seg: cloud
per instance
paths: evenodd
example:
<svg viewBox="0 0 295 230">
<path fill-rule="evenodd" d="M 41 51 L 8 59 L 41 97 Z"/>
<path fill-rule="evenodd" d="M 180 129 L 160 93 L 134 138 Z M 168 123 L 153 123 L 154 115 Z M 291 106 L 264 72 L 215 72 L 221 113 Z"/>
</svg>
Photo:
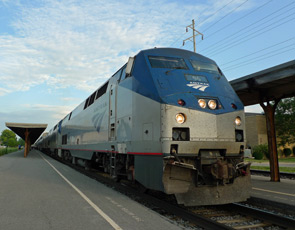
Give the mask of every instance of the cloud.
<svg viewBox="0 0 295 230">
<path fill-rule="evenodd" d="M 62 100 L 60 101 L 67 102 L 76 102 L 81 100 L 79 98 L 69 97 L 65 97 L 60 99 Z"/>
<path fill-rule="evenodd" d="M 201 28 L 206 27 L 206 24 L 216 21 L 215 23 L 217 24 L 217 20 L 221 20 L 231 13 L 243 11 L 251 8 L 256 4 L 258 4 L 253 1 L 245 0 L 223 0 L 217 1 L 213 0 L 209 0 L 208 3 L 207 7 L 203 13 L 200 24 Z"/>
<path fill-rule="evenodd" d="M 261 106 L 257 104 L 258 105 L 246 106 L 245 108 L 245 112 L 248 113 L 262 113 L 263 111 L 262 107 Z"/>
<path fill-rule="evenodd" d="M 10 90 L 4 88 L 0 88 L 0 96 L 2 96 L 10 92 Z"/>
<path fill-rule="evenodd" d="M 67 115 L 73 108 L 73 106 L 60 106 L 50 105 L 38 104 L 34 105 L 26 104 L 21 106 L 16 110 L 8 112 L 1 112 L 0 110 L 0 131 L 6 129 L 5 125 L 5 122 L 31 123 L 44 123 L 48 124 L 48 128 L 49 128 L 53 127 L 56 123 Z"/>
<path fill-rule="evenodd" d="M 9 109 L 0 111 L 0 130 L 4 129 L 4 122 L 48 123 L 48 127 L 52 127 L 80 102 L 81 92 L 92 92 L 105 82 L 109 77 L 127 61 L 129 56 L 133 56 L 141 50 L 156 47 L 164 47 L 171 46 L 172 42 L 177 48 L 182 42 L 182 38 L 178 37 L 185 32 L 185 27 L 190 24 L 193 17 L 198 22 L 211 15 L 210 19 L 206 20 L 201 28 L 221 17 L 240 4 L 244 0 L 236 0 L 221 11 L 214 13 L 222 6 L 226 4 L 231 0 L 223 0 L 217 1 L 211 0 L 205 1 L 183 0 L 154 0 L 146 1 L 128 0 L 124 1 L 108 0 L 83 0 L 42 0 L 22 1 L 0 0 L 0 9 L 5 11 L 5 21 L 1 21 L 0 36 L 0 97 L 7 102 L 3 107 L 8 106 Z M 67 97 L 59 99 L 68 106 L 56 106 L 53 101 L 61 95 Z M 17 93 L 31 90 L 33 86 L 35 92 Z M 38 104 L 34 104 L 34 98 L 38 98 Z M 44 105 L 45 102 L 52 105 Z M 178 39 L 178 44 L 174 41 Z M 187 37 L 187 33 L 183 38 Z"/>
<path fill-rule="evenodd" d="M 90 92 L 96 89 L 100 85 L 128 60 L 128 56 L 134 55 L 140 50 L 148 48 L 166 46 L 175 40 L 175 34 L 182 34 L 186 25 L 204 9 L 208 8 L 207 15 L 212 15 L 220 5 L 225 4 L 229 0 L 217 1 L 210 1 L 206 4 L 202 3 L 175 1 L 168 2 L 163 0 L 157 1 L 153 0 L 144 2 L 135 0 L 123 1 L 101 1 L 90 1 L 66 0 L 62 1 L 50 0 L 32 1 L 28 4 L 16 3 L 18 11 L 12 21 L 12 27 L 15 32 L 15 35 L 0 35 L 0 77 L 1 87 L 0 96 L 15 91 L 27 91 L 32 87 L 44 83 L 53 88 L 64 88 L 71 87 Z M 13 1 L 4 1 L 6 7 L 15 7 Z M 242 0 L 230 5 L 234 7 Z M 221 12 L 212 18 L 220 16 Z"/>
<path fill-rule="evenodd" d="M 32 105 L 30 104 L 26 104 L 22 106 L 27 110 L 33 112 L 33 111 L 42 112 L 46 112 L 51 114 L 51 117 L 55 119 L 55 120 L 60 119 L 66 116 L 73 108 L 73 106 L 69 106 L 61 105 L 63 106 L 53 105 L 36 104 Z"/>
</svg>

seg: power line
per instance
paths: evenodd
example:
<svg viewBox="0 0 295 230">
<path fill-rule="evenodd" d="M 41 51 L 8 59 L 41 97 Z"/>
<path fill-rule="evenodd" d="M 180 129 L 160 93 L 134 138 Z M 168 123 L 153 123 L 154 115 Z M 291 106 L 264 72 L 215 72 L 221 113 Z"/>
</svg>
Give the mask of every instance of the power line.
<svg viewBox="0 0 295 230">
<path fill-rule="evenodd" d="M 172 43 L 171 42 L 170 47 L 173 45 L 183 37 L 187 32 L 186 32 L 183 34 L 176 40 Z"/>
<path fill-rule="evenodd" d="M 271 20 L 276 19 L 277 19 L 277 17 L 265 22 L 255 27 L 250 29 L 249 31 L 252 31 L 252 33 L 246 35 L 248 36 L 244 36 L 245 33 L 247 33 L 247 31 L 243 31 L 243 34 L 238 34 L 238 35 L 233 37 L 231 40 L 227 41 L 224 45 L 220 47 L 220 45 L 216 50 L 216 47 L 214 50 L 210 51 L 209 52 L 211 55 L 213 51 L 214 55 L 216 51 L 217 50 L 225 49 L 223 48 L 230 46 L 234 43 L 236 43 L 242 41 L 238 38 L 242 36 L 244 40 L 247 37 L 251 36 L 251 35 L 266 29 L 267 28 L 272 26 L 277 23 L 278 23 L 282 20 L 294 15 L 292 12 L 291 14 L 281 19 L 276 20 L 275 22 L 269 25 L 265 26 L 261 29 L 260 30 L 259 27 L 267 23 L 271 22 Z M 253 32 L 253 30 L 258 28 L 258 30 L 257 30 Z M 243 30 L 242 28 L 239 32 Z M 294 8 L 295 8 L 294 6 L 291 10 Z M 285 14 L 282 14 L 279 16 L 283 15 Z M 246 28 L 249 27 L 248 25 Z M 289 8 L 288 12 L 290 10 Z M 284 13 L 286 13 L 285 11 Z M 261 34 L 260 32 L 259 34 Z M 254 37 L 256 37 L 255 35 Z"/>
<path fill-rule="evenodd" d="M 242 65 L 248 62 L 252 62 L 251 63 L 255 60 L 268 55 L 271 54 L 275 53 L 276 52 L 281 51 L 285 49 L 290 49 L 290 45 L 287 45 L 287 46 L 277 49 L 261 55 L 256 57 L 249 60 L 248 60 L 232 65 L 225 68 L 223 68 L 223 70 L 232 69 L 234 67 Z M 293 44 L 291 45 L 295 45 L 295 43 Z"/>
<path fill-rule="evenodd" d="M 196 43 L 195 38 L 198 35 L 201 35 L 202 37 L 202 41 L 203 39 L 203 34 L 199 32 L 199 31 L 195 29 L 195 22 L 193 18 L 192 23 L 192 24 L 187 26 L 186 29 L 187 32 L 189 27 L 191 30 L 192 28 L 193 35 L 191 37 L 187 38 L 184 40 L 183 41 L 183 46 L 185 43 L 185 41 L 190 40 L 190 42 L 192 37 L 193 39 L 194 52 L 196 52 Z M 197 33 L 197 35 L 196 34 L 194 33 Z"/>
<path fill-rule="evenodd" d="M 269 1 L 255 9 L 256 10 L 253 10 L 247 14 L 235 20 L 227 25 L 223 27 L 211 34 L 207 35 L 206 36 L 206 40 L 211 37 L 218 32 L 225 29 L 226 28 L 237 22 L 253 13 L 260 9 L 264 7 L 272 1 L 273 0 L 269 0 Z"/>
<path fill-rule="evenodd" d="M 295 19 L 295 17 L 294 17 L 290 19 L 281 23 L 278 25 L 277 26 L 269 25 L 263 29 L 266 29 L 267 27 L 274 26 L 267 30 L 259 30 L 260 33 L 257 33 L 257 31 L 253 32 L 254 33 L 249 34 L 245 37 L 244 38 L 250 37 L 247 39 L 239 40 L 231 43 L 222 47 L 218 49 L 217 53 L 216 50 L 212 52 L 207 55 L 213 56 L 211 55 L 216 55 L 235 46 L 239 45 L 256 37 L 267 32 L 276 28 L 286 23 Z M 295 14 L 291 14 L 284 18 L 284 19 L 290 16 L 292 16 Z M 256 35 L 251 37 L 252 34 L 256 34 Z M 275 22 L 278 23 L 279 21 Z"/>
<path fill-rule="evenodd" d="M 185 46 L 187 46 L 186 50 L 187 49 L 188 50 L 192 50 L 193 48 L 193 43 L 186 43 L 185 44 L 183 47 L 183 45 L 182 45 L 177 48 L 182 48 L 183 50 L 184 47 Z M 188 46 L 187 44 L 188 44 L 190 45 Z"/>
<path fill-rule="evenodd" d="M 230 71 L 234 69 L 238 68 L 242 66 L 248 65 L 253 63 L 257 63 L 255 62 L 263 60 L 270 58 L 274 56 L 280 55 L 280 54 L 295 50 L 295 47 L 291 49 L 288 47 L 288 49 L 284 51 L 268 56 L 264 58 L 259 59 L 254 61 L 254 60 L 250 62 L 241 64 L 242 65 L 236 66 L 234 67 L 226 70 L 226 71 Z"/>
<path fill-rule="evenodd" d="M 202 16 L 204 12 L 208 10 L 211 6 L 212 5 L 207 5 L 207 7 L 200 13 L 198 14 Z M 203 21 L 204 21 L 204 20 L 203 19 Z"/>
<path fill-rule="evenodd" d="M 213 14 L 208 17 L 199 23 L 199 25 L 205 23 L 203 22 L 209 19 L 209 18 L 213 16 L 227 6 L 234 1 L 236 0 L 233 0 L 229 2 L 225 5 L 219 9 Z M 212 25 L 205 30 L 207 30 L 213 26 L 218 22 L 220 21 L 227 16 L 232 13 L 240 7 L 245 3 L 249 0 L 247 0 L 245 1 L 233 10 L 227 14 L 222 18 Z M 172 43 L 169 45 L 171 46 L 173 45 L 182 38 L 185 34 L 185 33 L 183 34 L 179 37 Z M 208 8 L 209 10 L 209 6 L 205 8 L 200 14 L 201 16 Z M 271 0 L 268 2 L 273 1 Z M 220 31 L 219 29 L 218 31 Z"/>
<path fill-rule="evenodd" d="M 234 62 L 241 60 L 245 58 L 253 55 L 257 53 L 259 53 L 268 49 L 273 48 L 277 46 L 285 43 L 295 39 L 295 37 L 293 37 L 291 38 L 286 40 L 275 44 L 265 48 L 252 53 L 238 58 L 227 62 L 225 63 L 220 64 L 220 66 L 225 66 Z M 228 68 L 227 66 L 226 68 Z"/>
<path fill-rule="evenodd" d="M 219 9 L 213 14 L 208 17 L 202 21 L 200 22 L 202 23 L 207 20 L 211 17 L 213 16 L 218 12 L 234 1 L 236 0 L 233 0 L 231 1 Z M 186 32 L 179 37 L 172 43 L 169 45 L 171 46 L 173 45 L 183 37 L 186 33 Z M 202 15 L 208 8 L 209 10 L 210 6 L 208 6 L 199 14 Z"/>
<path fill-rule="evenodd" d="M 269 14 L 269 15 L 256 22 L 249 25 L 243 28 L 234 34 L 236 34 L 236 36 L 232 37 L 231 38 L 229 41 L 227 41 L 224 46 L 228 46 L 226 44 L 232 44 L 232 40 L 240 40 L 236 38 L 238 38 L 242 36 L 244 36 L 244 34 L 248 32 L 244 30 L 249 27 L 248 31 L 252 31 L 257 28 L 261 27 L 263 25 L 272 21 L 281 16 L 285 15 L 285 13 L 289 11 L 294 9 L 295 7 L 289 9 L 285 12 L 277 17 L 273 17 L 273 18 L 265 22 L 262 21 L 270 16 L 273 16 L 273 14 Z M 249 28 L 252 26 L 255 24 L 259 23 L 262 22 L 261 24 L 253 28 Z M 292 14 L 282 18 L 284 19 L 288 17 L 294 15 Z M 277 20 L 273 23 L 277 23 L 279 20 L 283 20 L 281 19 Z M 210 50 L 215 48 L 211 46 L 209 49 Z M 262 29 L 258 29 L 255 33 L 260 31 Z M 268 27 L 272 25 L 269 25 L 263 28 L 264 29 Z M 218 44 L 216 43 L 212 46 L 216 46 Z M 221 39 L 218 43 L 222 42 L 222 40 Z M 278 11 L 274 13 L 276 13 L 280 11 L 281 9 Z M 225 40 L 229 38 L 228 36 Z M 242 32 L 243 32 L 243 34 L 239 33 Z M 215 49 L 213 52 L 216 51 Z M 249 36 L 249 35 L 250 34 L 246 35 Z M 246 37 L 242 37 L 244 38 Z M 253 32 L 252 33 L 253 35 Z M 220 50 L 220 47 L 219 48 Z M 210 51 L 209 52 L 210 54 Z"/>
<path fill-rule="evenodd" d="M 206 21 L 217 13 L 230 4 L 234 1 L 236 0 L 233 0 L 229 2 L 221 8 L 219 9 L 214 13 L 199 23 L 199 27 L 201 25 Z"/>
<path fill-rule="evenodd" d="M 256 21 L 232 34 L 220 40 L 213 45 L 204 49 L 200 50 L 201 51 L 206 50 L 208 51 L 212 49 L 215 49 L 215 46 L 218 46 L 219 43 L 224 42 L 224 40 L 228 40 L 228 39 L 232 40 L 237 37 L 242 36 L 236 34 L 238 34 L 243 31 L 244 33 L 245 31 L 245 29 L 249 28 L 254 25 L 261 22 L 265 19 L 272 16 L 277 13 L 289 6 L 295 3 L 295 2 L 293 2 L 289 4 L 285 6 L 284 6 L 278 10 L 269 14 L 261 19 Z M 237 35 L 238 36 L 234 36 L 234 38 L 233 39 L 232 35 L 236 35 Z M 286 11 L 288 12 L 290 9 Z M 257 28 L 256 26 L 255 28 Z M 229 40 L 228 42 L 230 42 Z"/>
<path fill-rule="evenodd" d="M 211 28 L 216 24 L 222 20 L 226 17 L 231 14 L 247 2 L 250 0 L 245 0 L 244 2 L 235 8 L 227 14 L 225 15 L 220 19 L 214 23 L 212 24 L 207 28 L 202 31 L 204 32 Z"/>
</svg>

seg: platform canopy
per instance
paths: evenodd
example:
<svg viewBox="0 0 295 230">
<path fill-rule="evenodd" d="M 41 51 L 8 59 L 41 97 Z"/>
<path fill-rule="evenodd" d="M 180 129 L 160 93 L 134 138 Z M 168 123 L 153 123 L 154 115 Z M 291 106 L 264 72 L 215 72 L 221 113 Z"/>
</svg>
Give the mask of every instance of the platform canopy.
<svg viewBox="0 0 295 230">
<path fill-rule="evenodd" d="M 35 142 L 44 131 L 47 127 L 47 124 L 41 124 L 21 123 L 10 123 L 6 122 L 6 126 L 9 128 L 19 136 L 23 139 L 25 140 L 25 147 L 24 156 L 26 157 L 29 151 L 31 144 L 34 144 Z"/>
<path fill-rule="evenodd" d="M 6 126 L 9 128 L 24 140 L 25 140 L 25 134 L 26 130 L 28 130 L 30 134 L 29 136 L 30 140 L 30 143 L 33 144 L 39 137 L 44 131 L 47 127 L 47 124 L 39 124 L 21 123 L 10 123 L 6 122 Z"/>
<path fill-rule="evenodd" d="M 295 95 L 295 60 L 292 60 L 283 64 L 275 66 L 271 68 L 261 71 L 230 81 L 230 83 L 242 101 L 245 106 L 251 105 L 258 104 L 262 101 L 264 102 L 291 97 Z"/>
<path fill-rule="evenodd" d="M 275 109 L 281 99 L 295 96 L 295 60 L 293 60 L 271 68 L 248 75 L 229 82 L 238 95 L 245 106 L 257 104 L 260 104 L 266 115 L 268 143 L 270 159 L 270 165 L 271 181 L 280 181 L 277 150 L 275 126 Z"/>
</svg>

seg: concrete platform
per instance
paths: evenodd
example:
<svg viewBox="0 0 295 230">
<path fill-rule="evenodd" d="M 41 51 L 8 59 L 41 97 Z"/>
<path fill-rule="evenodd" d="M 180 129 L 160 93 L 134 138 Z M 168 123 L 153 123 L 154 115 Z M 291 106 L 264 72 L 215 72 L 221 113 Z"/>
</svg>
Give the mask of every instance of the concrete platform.
<svg viewBox="0 0 295 230">
<path fill-rule="evenodd" d="M 16 152 L 0 157 L 0 229 L 11 230 L 20 229 L 24 230 L 70 229 L 85 229 L 90 230 L 105 229 L 103 230 L 114 229 L 142 230 L 151 229 L 175 230 L 182 229 L 165 218 L 138 203 L 119 193 L 87 177 L 35 150 L 32 150 L 26 159 L 23 156 L 23 151 Z"/>
<path fill-rule="evenodd" d="M 87 177 L 35 150 L 30 152 L 27 158 L 23 158 L 23 151 L 13 153 L 0 157 L 0 222 L 1 229 L 10 230 L 21 229 L 25 230 L 42 229 L 85 229 L 89 230 L 94 229 L 126 229 L 130 230 L 135 229 L 167 229 L 171 230 L 182 229 L 158 214 L 123 195 L 103 185 L 92 179 Z M 252 175 L 252 192 L 250 196 L 278 202 L 290 206 L 295 206 L 295 180 L 281 179 L 281 182 L 270 182 L 270 178 L 261 176 Z"/>
<path fill-rule="evenodd" d="M 253 175 L 251 176 L 252 184 L 252 189 L 251 196 L 257 198 L 273 201 L 295 207 L 295 180 L 287 179 L 283 179 L 282 178 L 280 182 L 271 182 L 269 177 Z"/>
</svg>

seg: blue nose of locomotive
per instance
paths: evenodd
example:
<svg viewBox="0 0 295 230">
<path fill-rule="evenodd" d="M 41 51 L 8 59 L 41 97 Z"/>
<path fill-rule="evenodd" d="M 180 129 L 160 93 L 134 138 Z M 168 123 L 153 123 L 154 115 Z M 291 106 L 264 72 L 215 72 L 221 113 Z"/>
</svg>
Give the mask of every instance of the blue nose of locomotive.
<svg viewBox="0 0 295 230">
<path fill-rule="evenodd" d="M 136 58 L 136 64 L 134 70 L 135 80 L 140 89 L 140 93 L 162 103 L 209 112 L 215 114 L 219 114 L 243 109 L 243 105 L 238 97 L 214 61 L 202 56 L 189 51 L 185 51 L 177 49 L 165 48 L 153 49 L 140 52 Z M 202 107 L 205 102 L 206 108 Z M 211 107 L 206 105 L 213 105 Z M 146 71 L 141 70 L 146 69 Z"/>
<path fill-rule="evenodd" d="M 187 70 L 176 70 L 168 73 L 156 74 L 154 76 L 160 97 L 163 103 L 194 109 L 216 114 L 219 114 L 243 109 L 243 105 L 230 85 L 223 75 L 219 74 L 205 73 L 199 74 L 193 71 Z M 209 101 L 217 104 L 210 108 L 208 105 Z M 202 101 L 206 104 L 205 109 L 203 106 Z"/>
</svg>

